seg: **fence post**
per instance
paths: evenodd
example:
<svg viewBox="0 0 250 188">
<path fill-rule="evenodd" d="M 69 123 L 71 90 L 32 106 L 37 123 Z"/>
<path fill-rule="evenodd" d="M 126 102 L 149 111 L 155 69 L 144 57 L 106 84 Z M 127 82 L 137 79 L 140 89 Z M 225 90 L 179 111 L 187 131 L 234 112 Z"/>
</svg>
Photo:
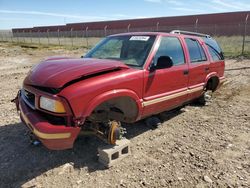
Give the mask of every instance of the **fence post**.
<svg viewBox="0 0 250 188">
<path fill-rule="evenodd" d="M 31 44 L 32 42 L 32 33 L 30 29 L 30 34 Z"/>
<path fill-rule="evenodd" d="M 159 22 L 157 22 L 156 27 L 156 31 L 159 31 Z"/>
<path fill-rule="evenodd" d="M 4 41 L 3 33 L 1 31 L 1 41 Z"/>
<path fill-rule="evenodd" d="M 195 32 L 198 32 L 198 17 L 195 22 Z"/>
<path fill-rule="evenodd" d="M 25 44 L 25 39 L 24 30 L 23 31 L 23 41 Z"/>
<path fill-rule="evenodd" d="M 245 19 L 244 29 L 243 38 L 242 48 L 242 52 L 241 55 L 245 54 L 244 53 L 245 43 L 245 38 L 247 30 L 247 23 L 249 14 L 248 13 Z"/>
<path fill-rule="evenodd" d="M 10 30 L 9 33 L 11 39 L 12 44 L 13 42 L 13 34 Z"/>
<path fill-rule="evenodd" d="M 39 45 L 41 45 L 40 38 L 40 30 L 38 30 L 38 35 Z"/>
<path fill-rule="evenodd" d="M 127 32 L 131 31 L 130 30 L 130 24 L 128 24 L 127 28 Z"/>
<path fill-rule="evenodd" d="M 214 36 L 218 35 L 217 34 L 217 25 L 215 23 L 214 28 Z"/>
<path fill-rule="evenodd" d="M 75 46 L 77 46 L 78 39 L 77 41 L 77 39 L 79 30 L 76 30 L 75 33 Z"/>
<path fill-rule="evenodd" d="M 106 38 L 107 34 L 107 24 L 104 28 L 104 35 Z"/>
<path fill-rule="evenodd" d="M 47 34 L 48 44 L 49 46 L 49 29 L 47 29 Z"/>
<path fill-rule="evenodd" d="M 88 27 L 86 27 L 85 31 L 86 43 L 88 49 Z"/>
<path fill-rule="evenodd" d="M 19 43 L 19 34 L 17 30 L 16 34 L 17 38 L 17 42 Z"/>
<path fill-rule="evenodd" d="M 73 46 L 73 38 L 72 34 L 73 28 L 71 28 L 70 36 L 71 38 L 72 48 Z"/>
<path fill-rule="evenodd" d="M 59 39 L 60 35 L 60 30 L 59 29 L 57 30 L 58 34 L 57 32 L 58 36 L 57 34 L 58 38 L 58 43 L 60 46 L 60 37 Z"/>
</svg>

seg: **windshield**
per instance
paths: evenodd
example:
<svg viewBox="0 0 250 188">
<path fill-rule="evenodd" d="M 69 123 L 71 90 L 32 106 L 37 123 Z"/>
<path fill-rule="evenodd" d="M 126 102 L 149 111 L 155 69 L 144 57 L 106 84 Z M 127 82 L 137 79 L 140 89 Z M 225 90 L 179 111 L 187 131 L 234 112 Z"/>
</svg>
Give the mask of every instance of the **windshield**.
<svg viewBox="0 0 250 188">
<path fill-rule="evenodd" d="M 117 36 L 109 37 L 105 39 L 90 51 L 85 57 L 87 58 L 108 59 L 118 60 L 129 66 L 141 67 L 143 66 L 155 40 L 155 36 L 149 36 L 145 35 L 141 36 L 135 35 L 129 35 L 125 36 Z"/>
</svg>

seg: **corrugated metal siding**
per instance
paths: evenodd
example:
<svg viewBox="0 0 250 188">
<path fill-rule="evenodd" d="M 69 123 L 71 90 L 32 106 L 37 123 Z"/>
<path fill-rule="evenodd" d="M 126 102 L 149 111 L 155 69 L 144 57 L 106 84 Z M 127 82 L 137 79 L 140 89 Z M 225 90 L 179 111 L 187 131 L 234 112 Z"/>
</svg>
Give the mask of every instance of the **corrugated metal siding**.
<svg viewBox="0 0 250 188">
<path fill-rule="evenodd" d="M 215 31 L 219 34 L 230 35 L 238 34 L 239 32 L 238 26 L 243 24 L 245 20 L 247 14 L 250 14 L 250 11 L 246 11 L 242 12 L 223 13 L 213 14 L 196 15 L 184 16 L 168 17 L 148 18 L 142 19 L 120 20 L 108 21 L 94 22 L 78 23 L 74 23 L 63 25 L 51 26 L 47 26 L 28 28 L 16 28 L 12 29 L 13 33 L 17 33 L 44 32 L 57 32 L 58 30 L 63 31 L 84 31 L 88 30 L 88 36 L 104 36 L 104 29 L 106 26 L 106 34 L 110 34 L 117 33 L 121 31 L 125 32 L 129 27 L 129 31 L 154 31 L 158 29 L 160 31 L 167 31 L 174 29 L 190 28 L 190 30 L 194 30 L 194 27 L 197 19 L 198 28 L 200 32 L 211 33 Z"/>
</svg>

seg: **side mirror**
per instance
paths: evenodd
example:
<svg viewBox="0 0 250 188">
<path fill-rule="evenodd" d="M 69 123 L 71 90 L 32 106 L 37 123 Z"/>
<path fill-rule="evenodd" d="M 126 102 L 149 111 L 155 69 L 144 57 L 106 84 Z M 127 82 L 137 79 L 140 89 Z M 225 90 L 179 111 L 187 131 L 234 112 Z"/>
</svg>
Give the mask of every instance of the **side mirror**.
<svg viewBox="0 0 250 188">
<path fill-rule="evenodd" d="M 157 61 L 156 68 L 156 69 L 160 69 L 169 68 L 173 66 L 173 62 L 171 57 L 167 56 L 160 56 Z"/>
</svg>

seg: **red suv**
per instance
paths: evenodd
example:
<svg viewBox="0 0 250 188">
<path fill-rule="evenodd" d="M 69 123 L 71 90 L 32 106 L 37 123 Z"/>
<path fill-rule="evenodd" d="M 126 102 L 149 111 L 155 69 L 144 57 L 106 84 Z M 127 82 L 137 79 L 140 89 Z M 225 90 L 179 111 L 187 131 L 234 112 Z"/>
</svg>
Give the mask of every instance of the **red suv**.
<svg viewBox="0 0 250 188">
<path fill-rule="evenodd" d="M 48 148 L 57 150 L 71 148 L 80 131 L 96 135 L 113 145 L 123 132 L 120 122 L 131 123 L 158 113 L 176 108 L 196 99 L 202 100 L 206 91 L 215 91 L 224 80 L 224 58 L 221 49 L 215 40 L 209 36 L 204 34 L 182 31 L 174 31 L 170 33 L 163 33 L 145 32 L 120 34 L 107 37 L 82 58 L 77 59 L 65 58 L 50 58 L 32 68 L 25 79 L 23 85 L 15 101 L 20 112 L 21 119 L 34 135 L 38 139 Z"/>
</svg>

